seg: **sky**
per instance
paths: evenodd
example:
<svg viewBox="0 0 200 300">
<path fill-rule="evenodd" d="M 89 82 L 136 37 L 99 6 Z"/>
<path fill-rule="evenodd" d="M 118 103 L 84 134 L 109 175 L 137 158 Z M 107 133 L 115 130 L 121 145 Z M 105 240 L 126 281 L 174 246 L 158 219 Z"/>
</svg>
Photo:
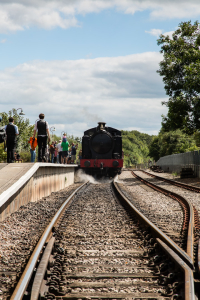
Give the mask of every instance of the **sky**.
<svg viewBox="0 0 200 300">
<path fill-rule="evenodd" d="M 162 114 L 167 115 L 167 108 L 160 103 L 168 99 L 164 89 L 162 79 L 156 71 L 162 58 L 157 40 L 161 33 L 172 35 L 173 31 L 177 29 L 179 22 L 200 20 L 200 9 L 199 0 L 166 0 L 32 0 L 0 0 L 0 112 L 7 112 L 13 108 L 22 108 L 30 122 L 34 124 L 40 113 L 44 113 L 51 128 L 55 127 L 55 134 L 60 136 L 62 131 L 66 130 L 67 134 L 81 137 L 84 130 L 96 126 L 98 121 L 105 121 L 109 127 L 126 130 L 135 130 L 152 135 L 157 135 L 161 127 Z"/>
</svg>

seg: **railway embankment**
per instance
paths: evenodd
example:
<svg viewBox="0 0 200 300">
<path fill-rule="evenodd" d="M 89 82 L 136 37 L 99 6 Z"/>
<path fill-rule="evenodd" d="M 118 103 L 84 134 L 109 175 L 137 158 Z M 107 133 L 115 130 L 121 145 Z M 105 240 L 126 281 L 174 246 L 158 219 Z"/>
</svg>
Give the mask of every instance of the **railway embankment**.
<svg viewBox="0 0 200 300">
<path fill-rule="evenodd" d="M 45 163 L 37 163 L 33 164 L 29 163 L 23 163 L 19 164 L 2 164 L 2 168 L 0 168 L 0 221 L 2 221 L 12 213 L 17 211 L 21 206 L 26 204 L 30 202 L 34 202 L 44 197 L 49 196 L 52 192 L 56 192 L 69 186 L 74 183 L 74 177 L 75 169 L 78 165 L 64 165 Z"/>
</svg>

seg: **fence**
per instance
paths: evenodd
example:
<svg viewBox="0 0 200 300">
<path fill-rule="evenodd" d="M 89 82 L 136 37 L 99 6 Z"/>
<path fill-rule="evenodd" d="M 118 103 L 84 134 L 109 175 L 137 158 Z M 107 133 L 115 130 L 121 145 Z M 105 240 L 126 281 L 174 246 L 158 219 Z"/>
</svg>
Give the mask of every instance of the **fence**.
<svg viewBox="0 0 200 300">
<path fill-rule="evenodd" d="M 183 167 L 191 167 L 193 170 L 196 177 L 200 178 L 200 151 L 193 151 L 191 152 L 190 152 L 175 154 L 162 157 L 156 162 L 156 165 L 160 166 L 164 171 L 172 173 L 173 172 L 181 173 L 180 172 Z"/>
</svg>

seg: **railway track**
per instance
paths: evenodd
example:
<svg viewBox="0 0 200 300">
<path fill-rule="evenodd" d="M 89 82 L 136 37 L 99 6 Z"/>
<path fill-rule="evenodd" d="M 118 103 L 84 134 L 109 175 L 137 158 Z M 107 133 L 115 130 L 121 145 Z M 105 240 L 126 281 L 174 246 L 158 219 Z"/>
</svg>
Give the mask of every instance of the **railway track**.
<svg viewBox="0 0 200 300">
<path fill-rule="evenodd" d="M 146 183 L 151 185 L 151 184 L 155 185 L 158 189 L 163 189 L 163 184 L 170 194 L 174 194 L 173 191 L 173 186 L 176 186 L 176 193 L 180 195 L 184 195 L 185 201 L 189 203 L 193 207 L 194 219 L 194 223 L 196 236 L 194 242 L 195 243 L 194 247 L 196 248 L 197 258 L 197 267 L 199 274 L 200 272 L 200 242 L 199 238 L 200 230 L 199 218 L 200 214 L 200 207 L 199 202 L 200 198 L 198 194 L 200 193 L 200 188 L 196 187 L 186 184 L 178 182 L 158 176 L 142 170 L 141 172 L 147 175 L 147 178 L 143 179 L 144 180 L 149 183 Z M 154 182 L 150 182 L 150 178 L 154 177 Z M 134 174 L 139 172 L 131 172 L 134 173 Z M 188 190 L 185 193 L 184 190 Z M 197 247 L 198 249 L 198 254 L 197 251 Z M 189 210 L 188 213 L 189 215 Z"/>
<path fill-rule="evenodd" d="M 46 229 L 32 255 L 10 300 L 29 299 L 33 300 L 40 299 L 44 300 L 57 299 L 165 299 L 182 299 L 191 300 L 195 299 L 193 272 L 193 258 L 150 221 L 124 196 L 117 182 L 94 185 L 87 183 L 78 188 L 63 204 Z"/>
</svg>

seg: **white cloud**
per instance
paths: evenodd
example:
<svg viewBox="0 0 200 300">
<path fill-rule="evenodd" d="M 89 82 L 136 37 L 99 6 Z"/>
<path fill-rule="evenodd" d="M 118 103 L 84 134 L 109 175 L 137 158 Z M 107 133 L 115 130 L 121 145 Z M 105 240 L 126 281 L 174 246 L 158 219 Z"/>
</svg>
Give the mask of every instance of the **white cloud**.
<svg viewBox="0 0 200 300">
<path fill-rule="evenodd" d="M 129 14 L 133 14 L 138 11 L 150 10 L 150 14 L 151 18 L 158 19 L 169 18 L 167 19 L 190 17 L 198 17 L 200 13 L 200 9 L 199 0 L 176 0 L 178 1 L 170 0 L 166 1 L 154 0 L 106 0 L 66 0 L 7 0 L 0 0 L 0 33 L 6 33 L 19 30 L 23 30 L 33 26 L 37 26 L 46 29 L 51 29 L 56 27 L 60 27 L 64 29 L 74 26 L 80 26 L 76 16 L 91 13 L 97 13 L 107 9 L 115 9 L 123 13 Z"/>
<path fill-rule="evenodd" d="M 172 33 L 173 35 L 174 31 L 165 32 L 164 33 L 162 29 L 152 29 L 149 31 L 145 31 L 145 32 L 150 34 L 151 35 L 156 36 L 157 38 L 162 34 L 166 36 L 168 35 L 172 40 Z"/>
<path fill-rule="evenodd" d="M 4 43 L 8 40 L 4 39 L 0 41 L 0 43 Z"/>
<path fill-rule="evenodd" d="M 150 34 L 151 35 L 158 37 L 160 36 L 158 35 L 161 35 L 163 31 L 164 30 L 158 29 L 152 29 L 149 31 L 145 31 L 145 32 Z"/>
<path fill-rule="evenodd" d="M 161 114 L 166 112 L 166 108 L 161 106 L 161 101 L 166 99 L 162 81 L 156 71 L 159 67 L 159 63 L 162 58 L 161 53 L 151 52 L 141 54 L 136 54 L 122 57 L 108 58 L 84 59 L 73 61 L 34 61 L 29 63 L 25 63 L 14 68 L 10 68 L 0 71 L 0 92 L 1 98 L 0 111 L 7 111 L 13 108 L 22 107 L 24 111 L 33 124 L 38 117 L 39 113 L 44 112 L 51 126 L 55 126 L 58 134 L 64 129 L 70 134 L 81 136 L 84 130 L 97 125 L 97 121 L 104 120 L 109 126 L 121 129 L 129 127 L 133 128 L 137 128 L 148 133 L 153 133 L 160 130 Z"/>
<path fill-rule="evenodd" d="M 174 32 L 175 31 L 171 31 L 163 33 L 163 35 L 167 36 L 168 35 L 172 40 L 172 35 Z"/>
</svg>

